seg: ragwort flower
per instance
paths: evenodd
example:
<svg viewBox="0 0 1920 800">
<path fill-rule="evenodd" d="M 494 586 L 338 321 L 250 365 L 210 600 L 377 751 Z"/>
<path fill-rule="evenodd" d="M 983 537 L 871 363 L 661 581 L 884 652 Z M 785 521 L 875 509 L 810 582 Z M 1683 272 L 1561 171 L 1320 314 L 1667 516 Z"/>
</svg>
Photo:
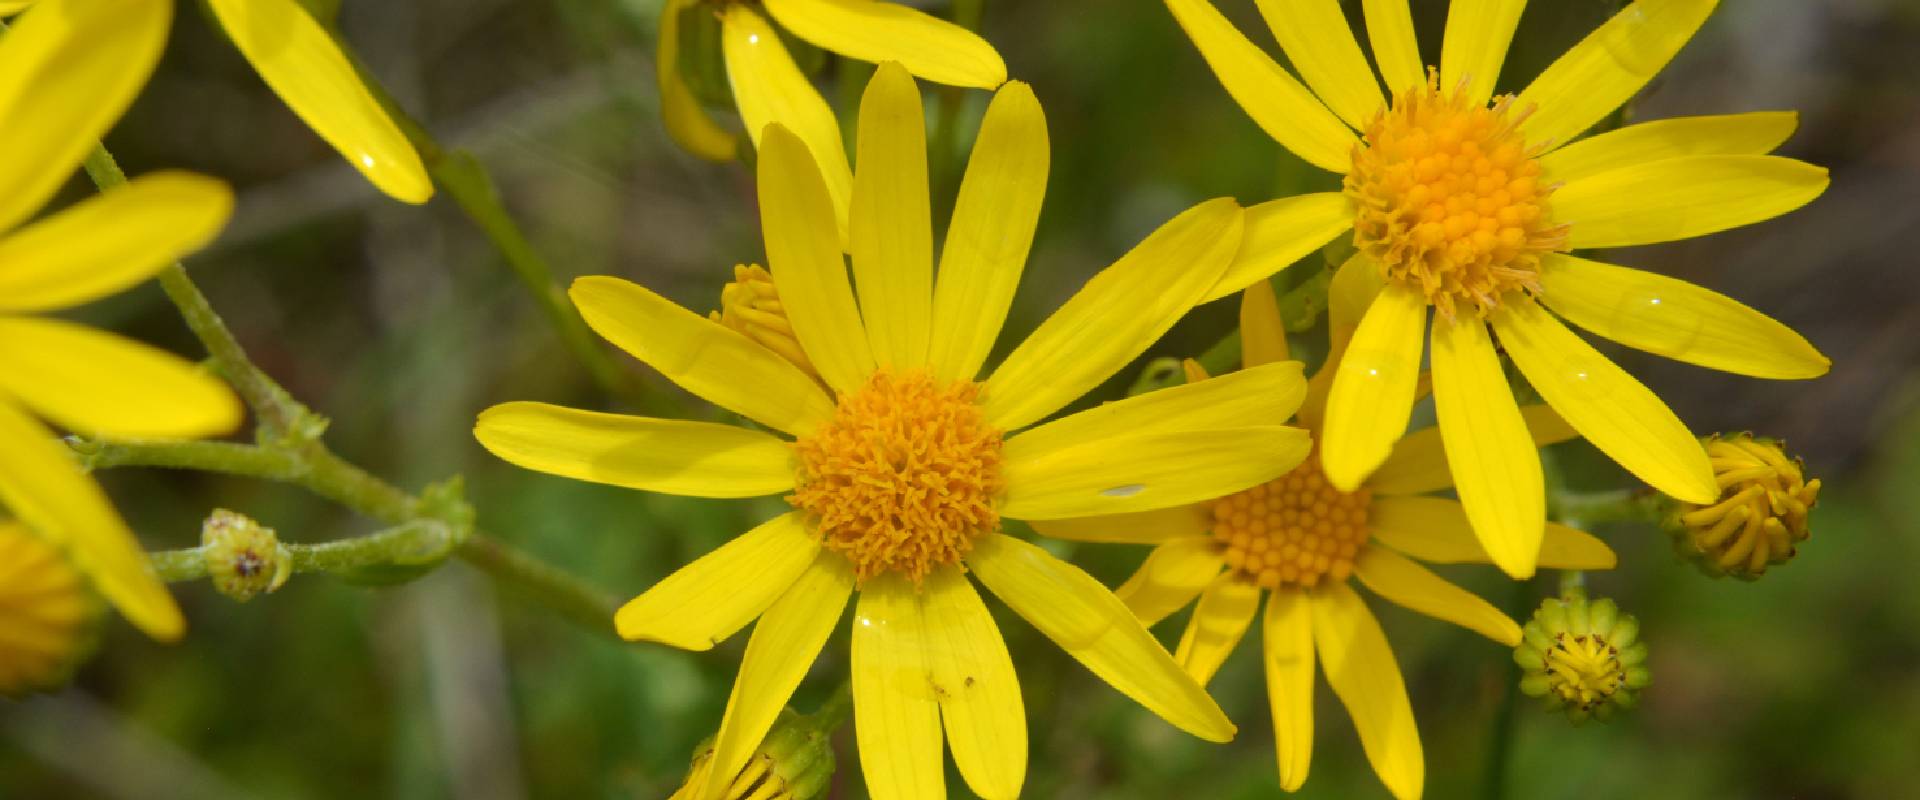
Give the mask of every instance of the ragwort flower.
<svg viewBox="0 0 1920 800">
<path fill-rule="evenodd" d="M 1206 683 L 1243 638 L 1267 592 L 1262 640 L 1281 786 L 1296 791 L 1307 777 L 1313 740 L 1312 697 L 1317 655 L 1329 683 L 1352 717 L 1368 759 L 1383 782 L 1398 798 L 1420 797 L 1424 779 L 1423 751 L 1400 670 L 1380 626 L 1347 579 L 1352 578 L 1387 600 L 1428 616 L 1465 627 L 1510 647 L 1521 643 L 1521 627 L 1495 607 L 1416 563 L 1491 563 L 1459 501 L 1423 495 L 1451 485 L 1438 432 L 1429 427 L 1398 440 L 1385 464 L 1352 492 L 1337 489 L 1313 457 L 1282 477 L 1237 493 L 1158 511 L 1036 523 L 1040 533 L 1070 540 L 1155 544 L 1145 564 L 1116 592 L 1145 622 L 1152 625 L 1198 599 L 1174 657 L 1196 678 Z M 1272 288 L 1260 279 L 1242 297 L 1243 366 L 1255 368 L 1288 358 L 1287 345 Z M 1616 557 L 1604 543 L 1576 529 L 1549 523 L 1541 547 L 1540 564 L 1565 569 L 1613 568 Z M 1352 290 L 1356 267 L 1339 272 L 1331 295 L 1336 359 L 1367 297 Z M 1546 406 L 1532 406 L 1522 411 L 1540 445 L 1574 436 Z M 1332 361 L 1319 371 L 1300 414 L 1305 427 L 1319 433 L 1328 377 L 1338 368 Z M 1189 379 L 1204 378 L 1197 364 L 1188 361 Z M 1254 415 L 1243 424 L 1272 420 Z"/>
<path fill-rule="evenodd" d="M 708 764 L 714 775 L 732 776 L 745 764 L 859 589 L 852 630 L 853 713 L 867 786 L 875 798 L 943 797 L 942 739 L 971 789 L 988 799 L 1017 797 L 1026 771 L 1026 727 L 1018 682 L 1002 638 L 968 574 L 1100 677 L 1179 728 L 1221 742 L 1235 731 L 1218 707 L 1107 588 L 1041 548 L 998 532 L 1000 518 L 1046 519 L 1167 507 L 1236 491 L 1284 473 L 1307 455 L 1305 432 L 1278 424 L 1289 411 L 1274 398 L 1300 395 L 1298 370 L 1279 365 L 1116 402 L 1016 434 L 1102 382 L 1156 340 L 1214 284 L 1238 248 L 1242 211 L 1230 200 L 1209 201 L 1181 214 L 1094 278 L 982 380 L 975 380 L 1003 322 L 1033 236 L 1049 163 L 1044 117 L 1028 86 L 1012 82 L 997 92 L 983 120 L 934 276 L 922 103 L 910 75 L 892 63 L 881 65 L 861 104 L 849 286 L 825 184 L 803 142 L 778 123 L 767 127 L 758 169 L 766 254 L 782 307 L 818 378 L 744 335 L 623 280 L 587 277 L 571 293 L 594 329 L 691 392 L 795 440 L 730 425 L 600 414 L 531 403 L 506 403 L 481 414 L 475 434 L 495 454 L 533 470 L 647 490 L 715 498 L 786 494 L 794 508 L 682 568 L 622 608 L 615 621 L 622 636 L 705 651 L 757 619 Z M 703 797 L 726 788 L 715 779 Z"/>
<path fill-rule="evenodd" d="M 99 602 L 73 564 L 64 554 L 13 520 L 0 521 L 0 697 L 11 697 L 62 685 L 90 648 L 100 615 Z"/>
<path fill-rule="evenodd" d="M 1568 144 L 1635 94 L 1703 24 L 1716 0 L 1642 0 L 1631 4 L 1552 64 L 1517 96 L 1491 97 L 1524 2 L 1457 0 L 1451 3 L 1438 70 L 1423 69 L 1406 0 L 1369 0 L 1362 7 L 1384 94 L 1335 0 L 1262 0 L 1258 6 L 1311 92 L 1238 31 L 1206 0 L 1165 0 L 1230 94 L 1266 132 L 1305 161 L 1345 176 L 1344 190 L 1276 200 L 1249 209 L 1245 247 L 1223 284 L 1230 290 L 1272 273 L 1351 228 L 1360 263 L 1380 286 L 1335 380 L 1320 450 L 1328 477 L 1339 489 L 1353 491 L 1388 457 L 1409 419 L 1429 324 L 1433 392 L 1457 491 L 1494 563 L 1518 578 L 1533 574 L 1546 520 L 1541 467 L 1496 355 L 1495 338 L 1539 394 L 1587 440 L 1646 483 L 1688 502 L 1710 504 L 1719 493 L 1707 456 L 1683 423 L 1654 394 L 1567 328 L 1558 317 L 1621 344 L 1694 364 L 1761 378 L 1798 379 L 1822 375 L 1830 362 L 1798 334 L 1732 299 L 1676 279 L 1566 255 L 1569 249 L 1631 246 L 1695 237 L 1779 216 L 1812 200 L 1828 185 L 1825 169 L 1768 154 L 1794 130 L 1792 113 L 1757 113 L 1650 121 Z"/>
</svg>

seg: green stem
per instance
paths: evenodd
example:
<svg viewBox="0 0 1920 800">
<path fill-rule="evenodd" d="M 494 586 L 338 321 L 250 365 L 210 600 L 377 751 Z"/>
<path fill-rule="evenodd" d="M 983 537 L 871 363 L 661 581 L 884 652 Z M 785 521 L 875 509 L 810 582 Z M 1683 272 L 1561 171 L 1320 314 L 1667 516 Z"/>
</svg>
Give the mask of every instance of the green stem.
<svg viewBox="0 0 1920 800">
<path fill-rule="evenodd" d="M 1550 493 L 1554 518 L 1584 525 L 1614 522 L 1632 522 L 1657 525 L 1663 522 L 1670 502 L 1661 494 L 1641 490 L 1621 489 L 1593 492 L 1558 491 Z"/>
<path fill-rule="evenodd" d="M 843 724 L 852 711 L 853 705 L 851 678 L 841 680 L 833 692 L 809 717 L 817 729 L 829 735 Z"/>
<path fill-rule="evenodd" d="M 445 525 L 428 521 L 414 521 L 363 536 L 316 544 L 282 543 L 290 558 L 290 568 L 293 573 L 344 573 L 366 568 L 432 560 L 450 548 L 449 533 Z M 149 558 L 157 574 L 165 581 L 180 582 L 206 578 L 208 571 L 204 546 L 150 553 Z"/>
</svg>

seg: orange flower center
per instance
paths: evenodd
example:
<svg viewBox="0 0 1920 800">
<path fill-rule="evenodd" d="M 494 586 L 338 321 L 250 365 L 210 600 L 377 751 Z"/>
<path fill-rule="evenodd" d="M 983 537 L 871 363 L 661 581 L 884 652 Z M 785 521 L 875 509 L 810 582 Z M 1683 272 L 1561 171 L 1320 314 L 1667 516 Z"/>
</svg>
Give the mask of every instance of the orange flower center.
<svg viewBox="0 0 1920 800">
<path fill-rule="evenodd" d="M 1354 559 L 1368 540 L 1367 523 L 1371 492 L 1364 488 L 1354 492 L 1340 492 L 1324 477 L 1317 454 L 1281 478 L 1217 500 L 1212 505 L 1212 533 L 1228 566 L 1246 580 L 1272 590 L 1288 584 L 1311 588 L 1324 580 L 1343 581 L 1351 574 Z"/>
<path fill-rule="evenodd" d="M 970 382 L 943 383 L 918 370 L 895 374 L 883 368 L 858 391 L 840 396 L 833 418 L 812 435 L 795 442 L 800 474 L 796 491 L 786 499 L 808 515 L 826 547 L 847 556 L 861 580 L 892 570 L 918 582 L 937 566 L 959 562 L 979 536 L 998 530 L 999 518 L 994 503 L 1004 486 L 1001 471 L 1002 433 L 989 425 L 978 401 L 980 385 Z"/>
<path fill-rule="evenodd" d="M 1567 248 L 1569 226 L 1552 224 L 1546 199 L 1554 187 L 1543 185 L 1538 160 L 1542 145 L 1528 146 L 1517 128 L 1530 111 L 1513 112 L 1511 95 L 1498 98 L 1487 108 L 1469 102 L 1463 85 L 1447 95 L 1439 90 L 1437 74 L 1430 74 L 1427 84 L 1405 90 L 1367 128 L 1343 187 L 1356 206 L 1355 246 L 1382 264 L 1387 278 L 1421 292 L 1450 320 L 1465 306 L 1483 316 L 1513 290 L 1537 291 L 1541 254 Z"/>
</svg>

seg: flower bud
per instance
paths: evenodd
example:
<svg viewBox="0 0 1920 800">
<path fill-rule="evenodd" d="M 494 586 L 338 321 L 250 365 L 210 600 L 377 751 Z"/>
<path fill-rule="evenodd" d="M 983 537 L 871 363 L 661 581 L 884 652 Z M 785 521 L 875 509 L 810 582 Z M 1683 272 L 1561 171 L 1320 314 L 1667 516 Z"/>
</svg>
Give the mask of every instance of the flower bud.
<svg viewBox="0 0 1920 800">
<path fill-rule="evenodd" d="M 1636 691 L 1648 685 L 1647 644 L 1638 640 L 1638 622 L 1634 617 L 1621 613 L 1610 598 L 1589 602 L 1582 590 L 1574 589 L 1561 598 L 1545 600 L 1524 628 L 1522 641 L 1513 654 L 1523 673 L 1519 688 L 1529 696 L 1543 698 L 1548 711 L 1563 710 L 1576 725 L 1592 717 L 1605 722 L 1618 709 L 1631 709 L 1636 703 Z"/>
<path fill-rule="evenodd" d="M 721 310 L 710 313 L 709 318 L 746 336 L 817 377 L 817 373 L 797 339 L 769 272 L 759 265 L 735 265 L 734 270 L 735 279 L 722 289 Z"/>
<path fill-rule="evenodd" d="M 815 725 L 815 720 L 784 708 L 774 726 L 744 767 L 728 780 L 727 789 L 717 796 L 725 800 L 809 800 L 823 793 L 835 769 L 835 758 L 829 741 L 832 731 Z M 710 738 L 698 747 L 685 783 L 669 800 L 696 800 L 701 779 L 710 767 L 713 754 L 713 742 Z"/>
<path fill-rule="evenodd" d="M 237 601 L 244 602 L 261 593 L 271 593 L 283 585 L 291 573 L 292 556 L 285 546 L 278 542 L 274 531 L 241 514 L 224 509 L 216 509 L 207 517 L 202 530 L 202 556 L 207 567 L 208 575 L 217 591 Z"/>
<path fill-rule="evenodd" d="M 102 606 L 74 565 L 61 551 L 16 522 L 0 520 L 0 696 L 11 697 L 62 686 L 95 644 Z"/>
<path fill-rule="evenodd" d="M 1676 552 L 1711 577 L 1731 576 L 1752 581 L 1773 565 L 1781 564 L 1795 556 L 1797 544 L 1809 538 L 1808 518 L 1822 484 L 1818 479 L 1806 480 L 1800 460 L 1787 457 L 1780 442 L 1740 433 L 1703 439 L 1722 491 L 1719 502 L 1703 507 L 1676 501 L 1665 525 L 1673 537 Z"/>
</svg>

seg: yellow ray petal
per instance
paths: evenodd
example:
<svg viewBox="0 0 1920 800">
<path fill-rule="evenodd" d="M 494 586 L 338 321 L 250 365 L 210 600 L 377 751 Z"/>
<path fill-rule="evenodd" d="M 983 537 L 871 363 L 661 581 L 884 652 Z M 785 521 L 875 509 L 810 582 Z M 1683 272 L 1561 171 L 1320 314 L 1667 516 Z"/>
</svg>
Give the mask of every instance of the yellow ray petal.
<svg viewBox="0 0 1920 800">
<path fill-rule="evenodd" d="M 185 622 L 165 587 L 152 572 L 143 549 L 96 484 L 77 465 L 70 451 L 39 423 L 4 399 L 0 399 L 0 464 L 0 499 L 15 517 L 70 554 L 101 595 L 144 633 L 163 641 L 177 640 L 185 631 Z"/>
<path fill-rule="evenodd" d="M 1160 544 L 1176 538 L 1205 536 L 1211 521 L 1207 506 L 1203 503 L 1176 506 L 1144 512 L 1034 521 L 1031 526 L 1043 536 L 1074 541 L 1143 544 Z"/>
<path fill-rule="evenodd" d="M 1263 625 L 1263 658 L 1276 743 L 1279 782 L 1284 791 L 1297 791 L 1308 775 L 1313 747 L 1313 697 L 1315 665 L 1312 617 L 1307 594 L 1296 589 L 1270 592 Z"/>
<path fill-rule="evenodd" d="M 1366 480 L 1366 486 L 1377 494 L 1394 495 L 1415 494 L 1449 488 L 1454 485 L 1440 427 L 1434 426 L 1409 433 L 1394 445 L 1393 454 Z M 1542 404 L 1531 404 L 1520 407 L 1520 413 L 1535 446 L 1544 446 L 1575 438 L 1579 435 L 1549 406 Z"/>
<path fill-rule="evenodd" d="M 354 67 L 330 33 L 319 24 L 297 0 L 207 0 L 234 43 L 273 91 L 304 121 L 381 191 L 405 203 L 423 203 L 433 195 L 433 186 L 416 150 L 360 79 Z"/>
<path fill-rule="evenodd" d="M 0 232 L 12 228 L 39 208 L 62 186 L 82 159 L 131 102 L 153 69 L 168 33 L 173 3 L 153 0 L 68 0 L 40 4 L 11 22 L 0 49 L 0 121 L 0 154 Z"/>
<path fill-rule="evenodd" d="M 848 241 L 849 208 L 852 191 L 852 173 L 836 116 L 825 100 L 801 72 L 777 35 L 764 19 L 745 4 L 727 4 L 722 17 L 722 49 L 732 93 L 749 136 L 756 148 L 765 148 L 765 130 L 770 123 L 779 123 L 806 144 L 830 202 L 829 209 L 837 235 L 836 250 Z M 764 225 L 766 195 L 762 188 Z"/>
<path fill-rule="evenodd" d="M 862 772 L 870 795 L 879 800 L 945 797 L 941 727 L 926 639 L 929 635 L 914 585 L 895 575 L 885 574 L 868 581 L 861 587 L 852 626 L 851 661 L 856 736 Z"/>
<path fill-rule="evenodd" d="M 1388 456 L 1395 441 L 1404 433 L 1415 398 L 1423 347 L 1422 334 L 1427 319 L 1427 302 L 1418 292 L 1393 284 L 1379 293 L 1342 355 L 1328 396 L 1321 453 L 1328 480 L 1343 491 L 1354 491 Z"/>
<path fill-rule="evenodd" d="M 1510 647 L 1519 644 L 1521 629 L 1513 620 L 1483 599 L 1439 577 L 1424 567 L 1392 550 L 1383 548 L 1366 548 L 1355 562 L 1354 575 L 1367 587 L 1387 600 L 1419 613 L 1472 630 Z"/>
<path fill-rule="evenodd" d="M 842 394 L 860 388 L 874 369 L 873 357 L 848 280 L 846 267 L 834 235 L 827 189 L 804 142 L 780 124 L 772 124 L 762 134 L 758 176 L 763 235 L 772 276 L 798 340 L 824 380 Z M 729 17 L 745 10 L 740 6 L 730 6 Z"/>
<path fill-rule="evenodd" d="M 1348 170 L 1356 137 L 1324 104 L 1239 31 L 1207 0 L 1166 0 L 1167 6 L 1231 96 L 1268 135 L 1305 161 L 1330 171 L 1343 174 Z M 1224 296 L 1236 287 L 1220 292 Z"/>
<path fill-rule="evenodd" d="M 1279 362 L 1255 367 L 1114 401 L 1049 422 L 1014 436 L 1006 444 L 1007 459 L 1024 458 L 1107 439 L 1148 434 L 1281 424 L 1292 414 L 1306 391 L 1300 362 Z"/>
<path fill-rule="evenodd" d="M 204 369 L 173 354 L 113 334 L 55 319 L 0 317 L 0 393 L 9 395 L 58 425 L 82 434 L 132 438 L 189 438 L 230 432 L 240 424 L 244 410 L 230 387 Z"/>
<path fill-rule="evenodd" d="M 620 608 L 613 619 L 620 635 L 627 640 L 659 642 L 686 650 L 706 651 L 735 634 L 760 615 L 791 586 L 814 560 L 820 548 L 819 539 L 808 531 L 799 513 L 792 512 L 776 517 L 677 570 Z"/>
<path fill-rule="evenodd" d="M 1152 626 L 1190 603 L 1221 574 L 1223 563 L 1209 536 L 1195 536 L 1169 540 L 1153 549 L 1139 569 L 1123 584 L 1114 593 L 1145 625 Z"/>
<path fill-rule="evenodd" d="M 1397 799 L 1410 800 L 1420 796 L 1425 777 L 1422 748 L 1400 670 L 1381 629 L 1361 599 L 1342 581 L 1309 592 L 1314 642 L 1328 681 L 1349 713 L 1371 766 Z"/>
<path fill-rule="evenodd" d="M 1622 344 L 1687 363 L 1753 377 L 1776 379 L 1806 379 L 1826 374 L 1832 362 L 1790 328 L 1733 299 L 1688 282 L 1648 272 L 1552 253 L 1543 262 L 1541 300 L 1553 311 L 1578 326 Z"/>
<path fill-rule="evenodd" d="M 1362 0 L 1365 25 L 1373 54 L 1390 95 L 1396 95 L 1406 89 L 1423 85 L 1426 79 L 1425 61 L 1420 56 L 1408 0 Z"/>
<path fill-rule="evenodd" d="M 1202 297 L 1221 275 L 1240 246 L 1244 212 L 1231 198 L 1220 198 L 1195 205 L 1161 227 L 1116 262 L 1096 275 L 1007 357 L 987 380 L 985 402 L 990 422 L 1004 430 L 1016 430 L 1037 421 L 1094 388 L 1149 347 Z"/>
<path fill-rule="evenodd" d="M 1231 494 L 1276 477 L 1299 465 L 1311 448 L 1310 436 L 1302 429 L 1277 425 L 1134 435 L 1103 439 L 1056 450 L 1034 451 L 1008 444 L 1002 469 L 1008 487 L 1001 513 L 1008 518 L 1029 520 L 1123 513 L 1197 502 Z"/>
<path fill-rule="evenodd" d="M 1736 114 L 1675 118 L 1639 123 L 1581 139 L 1541 157 L 1540 165 L 1552 181 L 1565 182 L 1640 163 L 1694 155 L 1764 155 L 1785 142 L 1797 126 L 1798 114 L 1791 111 L 1765 111 Z"/>
<path fill-rule="evenodd" d="M 978 593 L 955 567 L 932 572 L 921 595 L 926 653 L 935 698 L 940 704 L 945 731 L 956 765 L 970 789 L 985 800 L 1014 800 L 1021 792 L 1028 761 L 1028 740 L 1019 682 L 1001 634 Z"/>
<path fill-rule="evenodd" d="M 199 248 L 216 235 L 232 211 L 232 192 L 217 180 L 187 173 L 170 171 L 145 175 L 0 238 L 0 311 L 34 311 L 64 308 L 103 297 L 142 282 L 186 252 Z"/>
<path fill-rule="evenodd" d="M 966 559 L 978 580 L 1014 611 L 1110 685 L 1175 726 L 1208 741 L 1223 742 L 1232 739 L 1236 729 L 1202 687 L 1187 676 L 1131 612 L 1094 578 L 1031 544 L 996 533 L 980 540 Z"/>
<path fill-rule="evenodd" d="M 1386 106 L 1386 100 L 1337 0 L 1258 0 L 1257 6 L 1290 62 L 1325 105 L 1349 125 L 1361 129 Z"/>
<path fill-rule="evenodd" d="M 1281 317 L 1277 298 L 1270 281 L 1260 280 L 1243 290 L 1239 316 L 1243 368 L 1289 361 L 1291 357 L 1286 335 L 1285 324 Z M 1300 392 L 1304 397 L 1305 381 L 1303 377 L 1298 383 Z"/>
<path fill-rule="evenodd" d="M 635 283 L 608 276 L 588 276 L 576 280 L 568 294 L 595 333 L 656 369 L 683 388 L 711 402 L 760 423 L 797 436 L 807 435 L 833 414 L 834 403 L 811 377 L 787 360 L 736 331 L 694 313 Z"/>
<path fill-rule="evenodd" d="M 1454 485 L 1482 543 L 1502 570 L 1519 580 L 1532 577 L 1545 525 L 1545 486 L 1539 455 L 1514 398 L 1484 322 L 1474 318 L 1463 318 L 1451 323 L 1436 320 L 1432 334 L 1432 372 L 1436 410 Z"/>
<path fill-rule="evenodd" d="M 921 96 L 912 78 L 897 62 L 882 63 L 867 86 L 860 108 L 857 163 L 850 221 L 850 251 L 859 301 L 876 365 L 915 369 L 926 364 L 931 323 L 933 265 L 925 123 Z"/>
<path fill-rule="evenodd" d="M 1648 83 L 1696 32 L 1716 6 L 1719 0 L 1640 0 L 1624 8 L 1541 72 L 1517 98 L 1516 108 L 1538 108 L 1519 128 L 1530 142 L 1566 143 L 1612 112 Z"/>
<path fill-rule="evenodd" d="M 854 576 L 843 555 L 823 550 L 795 583 L 767 610 L 753 630 L 728 700 L 721 727 L 715 738 L 709 775 L 733 776 L 748 762 L 839 621 L 854 586 Z M 729 781 L 709 780 L 700 794 L 701 800 L 719 800 Z"/>
<path fill-rule="evenodd" d="M 1014 80 L 998 91 L 987 108 L 962 180 L 942 250 L 934 297 L 934 325 L 928 360 L 937 377 L 949 380 L 971 380 L 977 375 L 999 333 L 1028 256 L 1046 189 L 1050 160 L 1047 126 L 1042 109 L 1028 84 Z"/>
<path fill-rule="evenodd" d="M 681 147 L 697 157 L 713 161 L 729 161 L 736 156 L 738 144 L 736 135 L 715 122 L 704 110 L 685 79 L 680 62 L 680 25 L 683 13 L 713 13 L 698 0 L 665 0 L 658 22 L 655 66 L 657 89 L 660 96 L 660 113 L 667 132 Z"/>
<path fill-rule="evenodd" d="M 1327 398 L 1338 371 L 1338 366 L 1357 327 L 1368 309 L 1384 287 L 1384 278 L 1377 263 L 1362 253 L 1356 253 L 1337 269 L 1329 287 L 1328 308 L 1329 336 L 1329 351 L 1327 357 L 1309 381 L 1308 393 L 1297 415 L 1302 425 L 1317 431 L 1322 429 Z"/>
<path fill-rule="evenodd" d="M 1501 305 L 1491 316 L 1495 332 L 1515 364 L 1544 399 L 1597 448 L 1649 485 L 1684 501 L 1702 505 L 1714 502 L 1719 492 L 1704 449 L 1689 430 L 1659 398 L 1530 300 Z"/>
<path fill-rule="evenodd" d="M 1377 497 L 1371 506 L 1368 527 L 1376 542 L 1425 561 L 1443 564 L 1463 563 L 1486 564 L 1492 563 L 1458 502 L 1443 497 Z M 1540 567 L 1556 569 L 1612 569 L 1617 563 L 1615 555 L 1603 542 L 1584 532 L 1555 523 L 1548 522 L 1537 561 Z"/>
<path fill-rule="evenodd" d="M 1450 4 L 1443 40 L 1440 74 L 1441 89 L 1448 92 L 1462 83 L 1466 84 L 1469 98 L 1474 105 L 1485 104 L 1492 96 L 1526 0 L 1455 0 Z"/>
<path fill-rule="evenodd" d="M 1260 586 L 1243 581 L 1230 574 L 1223 574 L 1205 588 L 1179 644 L 1175 656 L 1176 662 L 1203 685 L 1207 684 L 1242 639 L 1260 605 Z"/>
<path fill-rule="evenodd" d="M 1281 198 L 1246 208 L 1246 227 L 1241 247 L 1227 271 L 1200 302 L 1207 302 L 1225 296 L 1286 269 L 1303 257 L 1319 249 L 1352 227 L 1354 215 L 1350 201 L 1340 192 L 1327 192 Z"/>
<path fill-rule="evenodd" d="M 1829 183 L 1827 169 L 1777 156 L 1738 155 L 1701 155 L 1638 163 L 1571 181 L 1552 196 L 1554 218 L 1571 224 L 1570 246 L 1575 249 L 1630 246 L 1692 238 L 1770 219 L 1799 208 L 1820 195 Z"/>
<path fill-rule="evenodd" d="M 870 62 L 898 61 L 912 74 L 936 83 L 990 89 L 1006 82 L 1007 70 L 997 51 L 984 39 L 965 28 L 898 3 L 869 0 L 767 0 L 766 9 L 783 27 L 816 46 L 858 60 Z"/>
<path fill-rule="evenodd" d="M 778 493 L 794 487 L 794 469 L 791 445 L 767 434 L 730 425 L 692 421 L 659 419 L 578 410 L 541 403 L 520 401 L 497 405 L 480 413 L 473 432 L 480 443 L 499 458 L 522 467 L 569 478 L 664 493 L 703 497 L 752 497 Z"/>
</svg>

